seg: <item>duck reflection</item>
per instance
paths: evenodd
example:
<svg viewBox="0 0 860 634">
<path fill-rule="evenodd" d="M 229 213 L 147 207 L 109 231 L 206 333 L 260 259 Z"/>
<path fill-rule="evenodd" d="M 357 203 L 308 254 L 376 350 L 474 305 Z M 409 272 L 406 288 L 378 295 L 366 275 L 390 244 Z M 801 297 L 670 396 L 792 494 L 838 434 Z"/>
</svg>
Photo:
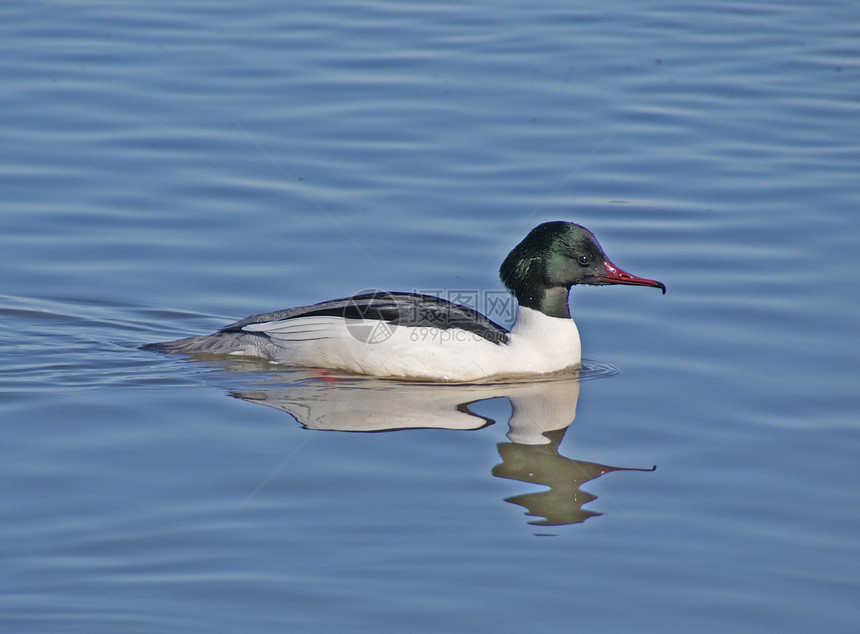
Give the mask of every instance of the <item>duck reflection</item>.
<svg viewBox="0 0 860 634">
<path fill-rule="evenodd" d="M 501 462 L 491 470 L 498 477 L 548 487 L 544 490 L 510 497 L 506 501 L 523 507 L 527 515 L 539 518 L 529 524 L 551 526 L 578 523 L 601 513 L 582 508 L 597 496 L 579 489 L 583 484 L 612 471 L 651 471 L 655 469 L 620 468 L 568 458 L 559 453 L 559 446 L 567 429 L 575 417 L 581 377 L 578 372 L 568 372 L 536 380 L 470 384 L 466 385 L 410 382 L 324 374 L 314 371 L 290 371 L 286 384 L 282 373 L 275 373 L 245 389 L 231 391 L 234 397 L 275 408 L 288 413 L 307 429 L 374 432 L 422 428 L 440 428 L 458 430 L 477 429 L 496 422 L 474 412 L 471 408 L 475 403 L 495 398 L 508 398 L 512 408 L 506 442 L 497 445 Z"/>
<path fill-rule="evenodd" d="M 527 515 L 542 518 L 528 523 L 533 525 L 552 526 L 579 523 L 591 517 L 602 513 L 581 508 L 587 503 L 598 497 L 580 489 L 580 485 L 612 471 L 654 471 L 656 467 L 646 469 L 614 467 L 567 458 L 559 454 L 558 447 L 566 429 L 547 432 L 548 445 L 527 445 L 516 443 L 501 443 L 497 446 L 502 462 L 491 470 L 493 475 L 522 482 L 545 485 L 549 490 L 508 497 L 505 501 L 525 507 Z"/>
</svg>

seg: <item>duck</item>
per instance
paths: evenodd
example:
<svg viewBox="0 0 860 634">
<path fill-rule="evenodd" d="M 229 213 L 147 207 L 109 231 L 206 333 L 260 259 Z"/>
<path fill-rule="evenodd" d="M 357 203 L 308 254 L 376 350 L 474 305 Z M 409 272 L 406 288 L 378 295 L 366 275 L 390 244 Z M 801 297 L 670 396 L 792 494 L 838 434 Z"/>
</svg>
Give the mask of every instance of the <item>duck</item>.
<svg viewBox="0 0 860 634">
<path fill-rule="evenodd" d="M 572 285 L 624 285 L 654 287 L 666 292 L 664 283 L 625 272 L 610 261 L 592 232 L 580 225 L 569 221 L 551 221 L 536 226 L 509 253 L 500 266 L 500 280 L 516 301 L 516 317 L 509 330 L 475 309 L 431 295 L 409 292 L 375 290 L 304 306 L 250 316 L 230 324 L 212 334 L 143 345 L 143 349 L 169 354 L 259 358 L 277 364 L 364 375 L 451 382 L 472 382 L 500 378 L 550 374 L 581 366 L 581 340 L 568 303 Z"/>
</svg>

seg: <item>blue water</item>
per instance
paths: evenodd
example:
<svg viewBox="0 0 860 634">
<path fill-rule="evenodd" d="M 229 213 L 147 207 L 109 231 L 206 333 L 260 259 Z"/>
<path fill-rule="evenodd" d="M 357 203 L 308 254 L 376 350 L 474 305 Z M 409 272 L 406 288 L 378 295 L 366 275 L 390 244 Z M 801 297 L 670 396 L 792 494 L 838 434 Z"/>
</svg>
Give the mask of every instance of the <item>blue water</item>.
<svg viewBox="0 0 860 634">
<path fill-rule="evenodd" d="M 210 632 L 857 631 L 860 543 L 858 343 L 860 298 L 860 8 L 853 2 L 603 3 L 235 3 L 183 0 L 171 3 L 0 3 L 0 271 L 0 630 L 11 632 Z M 488 297 L 500 289 L 496 267 L 531 226 L 555 218 L 577 221 L 592 229 L 613 261 L 627 271 L 666 282 L 668 293 L 629 287 L 573 289 L 572 311 L 582 334 L 586 369 L 548 382 L 463 387 L 332 377 L 250 363 L 192 362 L 137 350 L 142 343 L 204 333 L 245 315 L 381 288 Z"/>
</svg>

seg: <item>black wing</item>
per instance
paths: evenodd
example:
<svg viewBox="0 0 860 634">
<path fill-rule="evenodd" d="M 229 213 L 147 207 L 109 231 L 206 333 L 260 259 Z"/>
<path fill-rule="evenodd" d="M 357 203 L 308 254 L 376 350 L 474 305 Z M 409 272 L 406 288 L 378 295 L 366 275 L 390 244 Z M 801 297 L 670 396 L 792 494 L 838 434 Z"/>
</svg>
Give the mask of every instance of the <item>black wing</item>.
<svg viewBox="0 0 860 634">
<path fill-rule="evenodd" d="M 429 327 L 441 329 L 457 328 L 476 334 L 493 343 L 501 344 L 509 342 L 509 331 L 474 309 L 433 296 L 414 293 L 379 291 L 345 298 L 331 300 L 312 305 L 253 315 L 222 328 L 221 332 L 241 331 L 246 325 L 316 316 L 334 316 L 348 319 L 371 320 L 380 320 L 396 325 L 410 327 Z"/>
</svg>

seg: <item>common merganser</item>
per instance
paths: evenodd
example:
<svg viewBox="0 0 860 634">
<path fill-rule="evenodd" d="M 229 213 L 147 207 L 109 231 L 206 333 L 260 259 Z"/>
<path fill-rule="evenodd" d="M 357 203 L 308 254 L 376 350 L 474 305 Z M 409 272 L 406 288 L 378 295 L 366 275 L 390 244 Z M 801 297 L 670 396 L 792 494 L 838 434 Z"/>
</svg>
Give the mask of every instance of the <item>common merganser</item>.
<svg viewBox="0 0 860 634">
<path fill-rule="evenodd" d="M 590 230 L 572 222 L 556 221 L 538 225 L 508 254 L 500 268 L 500 279 L 518 302 L 516 320 L 509 331 L 474 309 L 433 296 L 406 292 L 373 292 L 270 313 L 256 314 L 231 324 L 213 334 L 147 345 L 142 348 L 168 353 L 261 357 L 275 363 L 345 371 L 367 375 L 467 382 L 493 377 L 550 373 L 581 365 L 581 339 L 568 307 L 570 287 L 579 284 L 599 285 L 618 284 L 656 287 L 667 292 L 663 283 L 628 274 L 610 261 Z"/>
</svg>

